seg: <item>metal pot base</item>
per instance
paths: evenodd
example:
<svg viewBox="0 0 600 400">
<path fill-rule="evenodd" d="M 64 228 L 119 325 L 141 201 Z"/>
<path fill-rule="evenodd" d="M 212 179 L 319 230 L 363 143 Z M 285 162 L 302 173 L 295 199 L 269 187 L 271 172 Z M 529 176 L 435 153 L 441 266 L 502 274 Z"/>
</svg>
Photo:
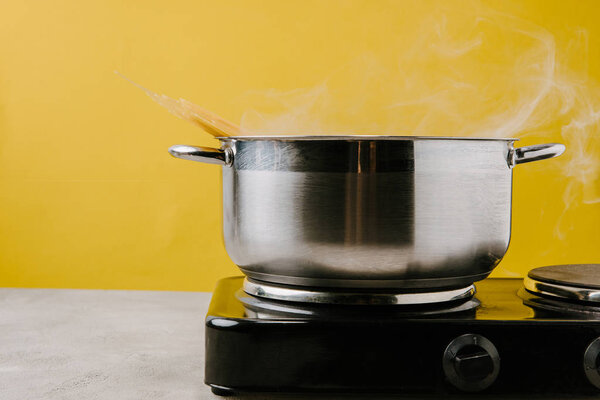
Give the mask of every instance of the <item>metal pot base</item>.
<svg viewBox="0 0 600 400">
<path fill-rule="evenodd" d="M 296 288 L 270 284 L 246 278 L 243 284 L 243 291 L 250 295 L 267 299 L 292 302 L 347 305 L 421 305 L 445 303 L 455 301 L 464 301 L 473 297 L 476 291 L 475 286 L 471 285 L 456 289 L 429 291 L 378 291 L 374 292 L 364 291 L 334 290 L 322 290 L 307 288 Z"/>
<path fill-rule="evenodd" d="M 298 286 L 309 289 L 316 288 L 355 289 L 374 291 L 385 289 L 389 289 L 401 292 L 407 289 L 428 289 L 433 290 L 463 288 L 486 278 L 492 271 L 478 274 L 454 277 L 423 279 L 383 279 L 379 280 L 373 279 L 336 279 L 290 276 L 269 274 L 247 270 L 240 268 L 243 273 L 252 280 L 260 281 L 268 284 Z"/>
</svg>

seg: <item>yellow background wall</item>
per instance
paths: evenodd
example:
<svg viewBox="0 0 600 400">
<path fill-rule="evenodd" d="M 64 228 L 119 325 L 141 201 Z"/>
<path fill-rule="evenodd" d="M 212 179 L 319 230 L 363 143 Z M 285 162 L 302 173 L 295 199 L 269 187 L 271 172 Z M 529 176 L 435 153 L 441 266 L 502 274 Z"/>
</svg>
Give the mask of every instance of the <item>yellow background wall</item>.
<svg viewBox="0 0 600 400">
<path fill-rule="evenodd" d="M 235 100 L 251 90 L 306 88 L 316 85 L 340 66 L 367 52 L 391 63 L 402 49 L 401 41 L 418 35 L 418 25 L 443 4 L 448 22 L 460 17 L 474 6 L 490 8 L 536 24 L 553 33 L 558 51 L 569 51 L 573 35 L 585 29 L 588 50 L 580 66 L 591 80 L 600 81 L 600 3 L 593 1 L 494 1 L 485 3 L 412 1 L 209 1 L 187 0 L 159 1 L 32 1 L 4 2 L 0 7 L 0 286 L 192 290 L 211 290 L 217 278 L 238 273 L 221 244 L 219 167 L 174 160 L 167 153 L 168 146 L 178 143 L 217 146 L 217 142 L 186 122 L 174 118 L 112 72 L 116 70 L 155 90 L 188 99 L 238 122 L 247 105 Z M 513 203 L 513 233 L 510 250 L 495 275 L 521 275 L 533 267 L 555 263 L 600 262 L 600 205 L 586 198 L 598 193 L 597 158 L 585 164 L 592 169 L 588 188 L 575 187 L 572 206 L 566 211 L 562 199 L 570 178 L 560 173 L 574 155 L 567 152 L 563 158 L 516 168 Z M 564 140 L 557 125 L 525 137 L 518 145 Z M 377 119 L 378 114 L 363 108 L 359 118 Z M 485 37 L 489 41 L 502 43 L 503 37 Z M 472 64 L 473 75 L 486 67 Z M 560 217 L 560 234 L 554 232 Z"/>
</svg>

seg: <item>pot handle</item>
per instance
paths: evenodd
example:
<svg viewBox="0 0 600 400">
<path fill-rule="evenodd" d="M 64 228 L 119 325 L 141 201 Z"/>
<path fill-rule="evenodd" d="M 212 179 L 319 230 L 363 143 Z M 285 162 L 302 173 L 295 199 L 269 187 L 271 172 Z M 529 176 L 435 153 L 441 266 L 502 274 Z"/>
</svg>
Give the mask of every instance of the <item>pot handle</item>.
<svg viewBox="0 0 600 400">
<path fill-rule="evenodd" d="M 509 162 L 511 166 L 516 166 L 514 165 L 560 156 L 566 149 L 565 145 L 557 143 L 550 143 L 546 144 L 534 145 L 512 149 L 509 155 Z"/>
<path fill-rule="evenodd" d="M 182 159 L 226 166 L 231 166 L 233 162 L 233 153 L 231 149 L 219 149 L 207 147 L 200 147 L 184 145 L 174 145 L 169 148 L 169 153 L 174 157 Z"/>
</svg>

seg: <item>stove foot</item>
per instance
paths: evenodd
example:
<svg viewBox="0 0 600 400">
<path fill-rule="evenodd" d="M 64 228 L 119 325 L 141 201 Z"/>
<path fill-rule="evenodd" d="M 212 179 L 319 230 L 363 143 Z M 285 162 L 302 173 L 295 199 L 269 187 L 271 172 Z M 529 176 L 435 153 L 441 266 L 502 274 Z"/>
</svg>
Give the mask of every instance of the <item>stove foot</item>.
<svg viewBox="0 0 600 400">
<path fill-rule="evenodd" d="M 223 397 L 227 397 L 232 396 L 236 393 L 232 390 L 227 388 L 216 386 L 212 386 L 211 384 L 211 389 L 212 393 L 218 396 Z"/>
</svg>

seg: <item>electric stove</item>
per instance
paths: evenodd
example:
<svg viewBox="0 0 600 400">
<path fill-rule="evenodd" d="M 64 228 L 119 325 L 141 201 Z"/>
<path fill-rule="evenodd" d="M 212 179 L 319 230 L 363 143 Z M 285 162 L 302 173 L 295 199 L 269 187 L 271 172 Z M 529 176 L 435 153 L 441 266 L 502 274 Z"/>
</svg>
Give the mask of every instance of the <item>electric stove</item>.
<svg viewBox="0 0 600 400">
<path fill-rule="evenodd" d="M 477 283 L 475 288 L 452 288 L 435 293 L 405 292 L 400 293 L 325 291 L 276 286 L 239 277 L 226 278 L 218 282 L 206 319 L 206 355 L 205 380 L 214 393 L 225 396 L 241 392 L 278 392 L 393 393 L 399 395 L 463 395 L 467 392 L 476 392 L 480 395 L 541 394 L 600 395 L 600 280 L 589 279 L 600 269 L 585 270 L 586 266 L 559 266 L 533 269 L 523 283 L 523 279 L 488 279 Z M 564 277 L 566 267 L 577 275 Z"/>
</svg>

